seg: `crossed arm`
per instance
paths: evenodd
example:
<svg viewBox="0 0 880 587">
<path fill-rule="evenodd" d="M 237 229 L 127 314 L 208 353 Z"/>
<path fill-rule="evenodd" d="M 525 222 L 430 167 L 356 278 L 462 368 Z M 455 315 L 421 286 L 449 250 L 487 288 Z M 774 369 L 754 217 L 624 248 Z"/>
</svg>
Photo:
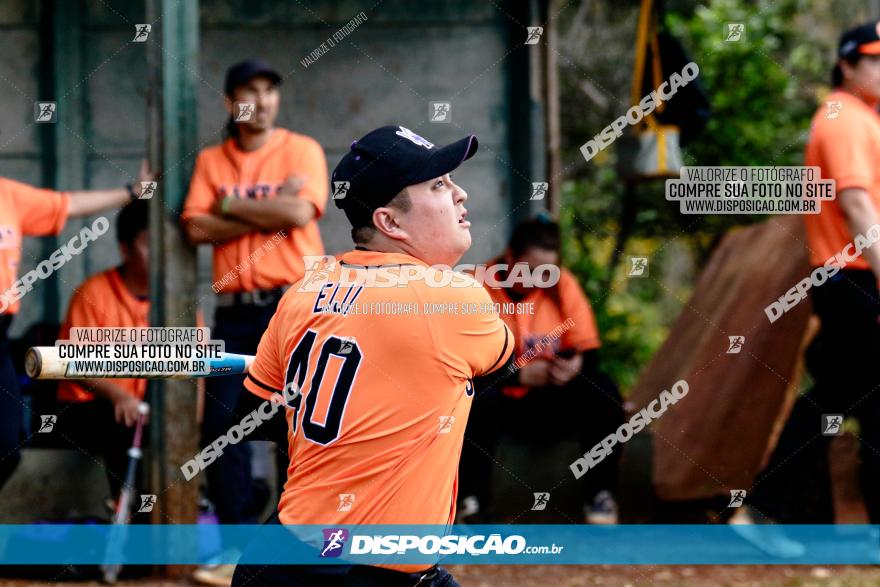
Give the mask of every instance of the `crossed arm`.
<svg viewBox="0 0 880 587">
<path fill-rule="evenodd" d="M 315 206 L 310 201 L 300 198 L 296 194 L 305 181 L 291 177 L 284 184 L 278 196 L 273 199 L 253 200 L 228 197 L 223 211 L 224 199 L 217 200 L 208 214 L 191 217 L 184 224 L 184 230 L 189 241 L 195 245 L 203 243 L 221 243 L 254 231 L 271 232 L 293 227 L 301 227 L 314 219 L 317 212 Z"/>
</svg>

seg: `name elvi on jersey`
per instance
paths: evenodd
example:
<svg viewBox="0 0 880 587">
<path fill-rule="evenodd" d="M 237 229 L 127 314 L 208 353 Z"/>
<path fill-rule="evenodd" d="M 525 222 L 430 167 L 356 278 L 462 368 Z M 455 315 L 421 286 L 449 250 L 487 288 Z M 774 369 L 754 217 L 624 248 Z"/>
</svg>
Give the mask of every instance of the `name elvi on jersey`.
<svg viewBox="0 0 880 587">
<path fill-rule="evenodd" d="M 317 293 L 313 309 L 313 313 L 319 314 L 328 313 L 347 315 L 351 312 L 357 299 L 365 288 L 365 284 L 334 282 L 330 281 L 323 284 Z M 343 287 L 345 291 L 344 296 L 338 300 L 337 299 Z M 331 289 L 333 290 L 329 297 L 327 292 Z"/>
<path fill-rule="evenodd" d="M 375 302 L 359 304 L 356 301 L 366 286 L 354 284 L 345 284 L 341 282 L 326 282 L 316 294 L 312 314 L 369 315 L 444 314 L 456 315 L 479 314 L 534 314 L 534 303 L 510 303 L 506 304 L 492 303 L 424 303 L 420 304 L 413 302 Z"/>
</svg>

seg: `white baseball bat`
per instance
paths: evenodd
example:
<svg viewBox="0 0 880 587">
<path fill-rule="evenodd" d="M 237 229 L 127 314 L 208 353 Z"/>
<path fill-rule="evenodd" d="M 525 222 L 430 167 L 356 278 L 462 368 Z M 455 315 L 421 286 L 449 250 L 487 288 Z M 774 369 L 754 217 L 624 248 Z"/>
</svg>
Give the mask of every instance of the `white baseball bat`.
<svg viewBox="0 0 880 587">
<path fill-rule="evenodd" d="M 183 379 L 242 374 L 247 373 L 254 356 L 229 353 L 221 353 L 219 358 L 191 359 L 187 362 L 204 361 L 206 369 L 195 372 L 183 370 L 165 371 L 158 373 L 151 371 L 118 370 L 108 371 L 107 366 L 131 364 L 136 361 L 110 359 L 64 358 L 60 356 L 58 347 L 48 346 L 32 347 L 27 351 L 25 359 L 25 371 L 30 378 L 43 380 L 52 379 L 134 378 L 161 379 Z M 138 362 L 155 364 L 156 361 L 141 360 Z M 165 360 L 166 364 L 176 362 L 173 360 Z"/>
</svg>

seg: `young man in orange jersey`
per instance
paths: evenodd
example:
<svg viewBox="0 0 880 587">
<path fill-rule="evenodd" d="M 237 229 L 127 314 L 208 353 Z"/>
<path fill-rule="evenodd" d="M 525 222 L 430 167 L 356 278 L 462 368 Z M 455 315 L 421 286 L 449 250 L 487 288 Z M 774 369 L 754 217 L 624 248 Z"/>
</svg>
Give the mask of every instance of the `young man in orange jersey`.
<svg viewBox="0 0 880 587">
<path fill-rule="evenodd" d="M 154 178 L 144 162 L 141 167 L 139 181 L 124 188 L 100 190 L 60 192 L 37 188 L 5 178 L 0 178 L 0 297 L 0 377 L 0 386 L 6 391 L 0 394 L 0 489 L 12 474 L 20 459 L 19 449 L 22 443 L 22 401 L 15 371 L 10 356 L 7 334 L 11 321 L 20 308 L 19 294 L 26 290 L 15 287 L 22 251 L 22 236 L 54 236 L 61 232 L 68 218 L 90 216 L 106 210 L 117 208 L 138 197 L 141 191 L 141 181 L 150 181 Z M 33 287 L 32 280 L 28 285 Z"/>
<path fill-rule="evenodd" d="M 66 317 L 59 334 L 59 340 L 68 340 L 71 327 L 149 327 L 149 302 L 148 295 L 149 236 L 148 231 L 149 206 L 147 200 L 137 200 L 121 211 L 116 222 L 116 234 L 122 261 L 121 265 L 91 276 L 79 286 L 71 298 Z M 67 442 L 79 449 L 100 449 L 103 454 L 111 495 L 117 496 L 125 476 L 129 458 L 127 452 L 131 445 L 139 406 L 146 394 L 146 379 L 88 379 L 80 381 L 64 380 L 59 383 L 58 398 L 60 403 L 57 430 Z"/>
<path fill-rule="evenodd" d="M 351 222 L 355 249 L 325 262 L 284 296 L 263 338 L 244 386 L 262 398 L 299 392 L 288 404 L 290 465 L 277 516 L 269 523 L 338 525 L 343 524 L 453 524 L 455 513 L 458 461 L 476 377 L 488 376 L 505 365 L 514 347 L 511 333 L 491 307 L 488 292 L 467 277 L 470 287 L 452 287 L 443 280 L 452 274 L 430 266 L 455 264 L 472 244 L 465 206 L 468 195 L 449 174 L 478 150 L 475 135 L 440 148 L 404 127 L 388 125 L 354 142 L 333 173 L 334 182 L 346 182 L 345 197 L 334 200 Z M 444 569 L 414 565 L 364 566 L 356 565 L 239 565 L 232 585 L 412 585 L 453 587 L 457 584 Z M 482 308 L 474 313 L 423 313 L 423 307 L 463 307 Z M 372 277 L 389 272 L 401 278 L 392 288 L 372 284 Z M 365 281 L 345 279 L 348 269 L 358 270 Z"/>
<path fill-rule="evenodd" d="M 871 524 L 880 524 L 880 377 L 873 365 L 880 353 L 880 246 L 874 243 L 824 283 L 810 290 L 813 307 L 822 324 L 819 332 L 806 351 L 806 362 L 816 384 L 796 402 L 772 456 L 733 522 L 833 523 L 834 517 L 827 452 L 832 433 L 826 430 L 826 424 L 834 415 L 853 416 L 860 421 L 861 484 Z M 817 268 L 839 252 L 851 257 L 854 239 L 864 239 L 880 221 L 880 117 L 877 110 L 880 99 L 880 22 L 872 22 L 845 32 L 839 41 L 838 60 L 831 77 L 834 90 L 814 114 L 805 156 L 805 165 L 820 167 L 822 179 L 836 180 L 836 201 L 822 201 L 820 214 L 804 216 L 811 265 Z M 781 537 L 762 546 L 773 553 L 799 555 L 804 548 Z M 785 329 L 784 315 L 774 326 Z"/>
<path fill-rule="evenodd" d="M 281 76 L 264 62 L 254 59 L 235 64 L 227 72 L 225 84 L 225 105 L 229 116 L 226 140 L 199 153 L 182 215 L 182 226 L 192 244 L 210 244 L 213 248 L 214 291 L 218 294 L 212 338 L 224 340 L 226 352 L 253 354 L 285 289 L 303 276 L 303 256 L 324 253 L 317 222 L 324 211 L 329 192 L 326 161 L 321 146 L 312 138 L 274 126 L 279 110 Z M 248 441 L 226 447 L 222 456 L 206 470 L 208 495 L 222 524 L 252 523 L 261 509 L 259 485 L 251 477 L 251 450 Z M 205 446 L 227 432 L 238 421 L 235 410 L 250 411 L 250 407 L 237 405 L 253 399 L 243 392 L 241 377 L 224 377 L 207 380 L 202 436 Z M 285 423 L 281 413 L 258 430 L 251 440 L 278 440 L 280 470 L 286 465 Z M 229 581 L 233 568 L 227 565 L 199 570 L 197 580 L 208 583 Z M 263 490 L 263 505 L 268 494 Z"/>
<path fill-rule="evenodd" d="M 505 254 L 487 263 L 487 267 L 507 267 L 497 273 L 497 281 L 484 283 L 493 301 L 503 307 L 517 307 L 519 312 L 503 312 L 501 316 L 516 338 L 515 367 L 489 388 L 478 390 L 468 427 L 461 468 L 462 514 L 472 514 L 470 521 L 488 521 L 491 473 L 498 463 L 493 457 L 498 435 L 501 431 L 532 444 L 550 443 L 568 438 L 576 438 L 585 453 L 624 422 L 623 401 L 614 382 L 599 369 L 600 337 L 591 306 L 575 276 L 560 266 L 560 236 L 558 224 L 541 217 L 522 222 L 515 227 Z M 589 471 L 580 482 L 583 506 L 587 523 L 608 524 L 617 523 L 617 506 L 614 498 L 620 451 L 615 451 Z M 529 268 L 529 274 L 536 275 L 545 267 L 559 267 L 558 281 L 548 287 L 537 287 L 527 278 L 515 278 L 519 264 Z"/>
</svg>

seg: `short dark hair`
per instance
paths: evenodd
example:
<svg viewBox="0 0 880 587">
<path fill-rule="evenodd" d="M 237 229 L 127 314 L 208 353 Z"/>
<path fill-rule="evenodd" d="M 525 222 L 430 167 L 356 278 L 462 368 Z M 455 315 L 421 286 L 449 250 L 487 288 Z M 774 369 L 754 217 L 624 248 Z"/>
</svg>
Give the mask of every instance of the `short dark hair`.
<svg viewBox="0 0 880 587">
<path fill-rule="evenodd" d="M 133 242 L 142 231 L 148 229 L 149 223 L 149 201 L 137 199 L 131 202 L 123 208 L 119 213 L 116 220 L 116 236 L 118 244 L 123 244 L 131 246 Z"/>
<path fill-rule="evenodd" d="M 832 87 L 838 87 L 842 85 L 844 80 L 842 70 L 838 61 L 832 69 L 831 79 Z M 854 66 L 865 56 L 857 52 L 849 55 L 841 60 L 846 61 L 849 65 Z"/>
<path fill-rule="evenodd" d="M 351 237 L 355 244 L 363 244 L 369 242 L 374 236 L 377 228 L 372 224 L 352 228 L 351 233 Z M 412 204 L 408 190 L 405 188 L 387 203 L 386 206 L 391 207 L 406 213 L 411 209 Z"/>
<path fill-rule="evenodd" d="M 511 253 L 514 257 L 519 257 L 531 248 L 537 248 L 559 252 L 560 248 L 560 233 L 558 224 L 552 220 L 542 217 L 521 221 L 514 229 L 508 245 Z"/>
</svg>

